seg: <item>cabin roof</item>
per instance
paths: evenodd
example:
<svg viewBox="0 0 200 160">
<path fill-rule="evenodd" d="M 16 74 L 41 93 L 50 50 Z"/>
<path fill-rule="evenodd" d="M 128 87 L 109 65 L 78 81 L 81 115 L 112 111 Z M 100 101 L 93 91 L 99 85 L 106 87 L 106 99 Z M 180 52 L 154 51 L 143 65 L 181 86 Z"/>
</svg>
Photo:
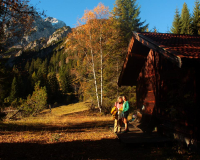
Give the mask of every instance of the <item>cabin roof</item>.
<svg viewBox="0 0 200 160">
<path fill-rule="evenodd" d="M 138 34 L 138 36 L 143 37 L 143 38 L 148 40 L 158 46 L 182 58 L 182 57 L 191 58 L 200 58 L 200 36 L 189 35 L 177 34 L 158 33 L 138 33 L 134 32 L 134 34 Z"/>
<path fill-rule="evenodd" d="M 162 55 L 166 58 L 174 63 L 179 67 L 181 68 L 182 64 L 182 59 L 184 58 L 196 59 L 200 58 L 200 36 L 176 34 L 162 33 L 140 32 L 133 32 L 133 35 L 128 47 L 128 52 L 125 59 L 120 76 L 118 81 L 118 85 L 121 86 L 123 85 L 130 86 L 136 85 L 137 79 L 140 72 L 145 62 L 150 49 L 151 49 L 157 52 Z"/>
</svg>

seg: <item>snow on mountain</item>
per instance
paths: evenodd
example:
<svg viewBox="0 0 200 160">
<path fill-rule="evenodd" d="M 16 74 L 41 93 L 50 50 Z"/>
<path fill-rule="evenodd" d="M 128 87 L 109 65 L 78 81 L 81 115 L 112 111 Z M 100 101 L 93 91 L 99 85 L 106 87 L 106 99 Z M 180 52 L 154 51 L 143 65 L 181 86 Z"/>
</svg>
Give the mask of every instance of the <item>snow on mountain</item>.
<svg viewBox="0 0 200 160">
<path fill-rule="evenodd" d="M 45 20 L 46 22 L 50 22 L 56 30 L 57 29 L 58 29 L 63 27 L 67 25 L 62 21 L 52 17 L 47 17 Z"/>
</svg>

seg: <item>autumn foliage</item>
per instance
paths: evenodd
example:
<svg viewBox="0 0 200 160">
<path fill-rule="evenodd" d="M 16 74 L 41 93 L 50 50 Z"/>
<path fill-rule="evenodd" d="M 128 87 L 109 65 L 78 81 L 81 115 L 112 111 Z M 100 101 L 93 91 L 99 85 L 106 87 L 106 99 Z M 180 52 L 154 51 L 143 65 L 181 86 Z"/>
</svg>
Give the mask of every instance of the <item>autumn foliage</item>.
<svg viewBox="0 0 200 160">
<path fill-rule="evenodd" d="M 69 37 L 69 45 L 71 50 L 76 51 L 77 59 L 77 64 L 80 72 L 84 72 L 84 76 L 83 80 L 81 84 L 81 88 L 86 96 L 87 98 L 91 97 L 95 97 L 97 105 L 101 112 L 103 104 L 103 98 L 105 94 L 104 86 L 105 82 L 103 73 L 105 68 L 107 64 L 106 61 L 115 54 L 110 50 L 109 46 L 111 46 L 112 41 L 117 31 L 113 26 L 114 22 L 109 12 L 109 8 L 105 6 L 101 3 L 96 7 L 92 10 L 86 10 L 82 18 L 78 22 L 78 26 L 73 31 Z M 93 84 L 84 83 L 89 80 L 88 79 L 92 80 Z M 90 95 L 88 96 L 88 92 Z"/>
</svg>

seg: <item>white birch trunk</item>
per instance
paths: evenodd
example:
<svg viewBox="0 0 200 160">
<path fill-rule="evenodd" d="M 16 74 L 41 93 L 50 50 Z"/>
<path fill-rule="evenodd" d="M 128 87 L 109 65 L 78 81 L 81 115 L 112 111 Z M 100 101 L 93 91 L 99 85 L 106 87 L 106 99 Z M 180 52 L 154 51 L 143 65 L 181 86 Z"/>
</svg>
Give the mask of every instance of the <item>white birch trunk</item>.
<svg viewBox="0 0 200 160">
<path fill-rule="evenodd" d="M 96 77 L 95 66 L 94 61 L 94 57 L 92 48 L 91 46 L 91 48 L 90 52 L 91 50 L 92 62 L 93 73 L 94 79 L 95 89 L 97 101 L 97 104 L 100 111 L 101 113 L 101 107 L 99 101 L 98 90 Z M 90 43 L 92 39 L 91 36 L 90 34 L 90 36 Z M 90 45 L 92 46 L 92 44 Z"/>
<path fill-rule="evenodd" d="M 119 96 L 119 92 L 118 81 L 118 76 L 117 77 L 117 98 Z M 117 60 L 117 75 L 118 75 L 120 74 L 118 73 L 119 71 L 119 62 Z"/>
<path fill-rule="evenodd" d="M 102 38 L 100 34 L 100 47 L 101 61 L 101 108 L 103 104 L 103 58 L 102 45 Z"/>
<path fill-rule="evenodd" d="M 94 81 L 96 94 L 98 107 L 101 113 L 101 107 L 99 103 L 99 99 L 98 92 L 97 84 L 96 75 L 94 61 L 94 56 L 91 48 L 92 61 L 93 71 Z"/>
</svg>

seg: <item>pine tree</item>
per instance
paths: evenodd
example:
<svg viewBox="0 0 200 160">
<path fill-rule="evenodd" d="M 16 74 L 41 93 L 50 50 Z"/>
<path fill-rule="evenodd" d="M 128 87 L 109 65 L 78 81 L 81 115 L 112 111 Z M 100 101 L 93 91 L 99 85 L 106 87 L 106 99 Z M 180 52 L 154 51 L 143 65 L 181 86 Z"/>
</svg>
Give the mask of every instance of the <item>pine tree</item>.
<svg viewBox="0 0 200 160">
<path fill-rule="evenodd" d="M 62 93 L 65 94 L 71 92 L 71 81 L 69 73 L 70 72 L 66 69 L 67 70 L 60 70 L 59 75 L 60 76 L 59 79 L 60 80 Z"/>
<path fill-rule="evenodd" d="M 175 13 L 174 18 L 171 29 L 171 33 L 178 34 L 180 34 L 181 25 L 180 22 L 180 15 L 178 9 L 177 7 Z"/>
<path fill-rule="evenodd" d="M 116 2 L 112 12 L 115 19 L 119 21 L 119 25 L 121 32 L 122 36 L 125 37 L 125 41 L 127 45 L 129 41 L 132 36 L 132 31 L 143 32 L 141 31 L 146 31 L 147 27 L 148 29 L 148 24 L 144 25 L 145 23 L 145 21 L 142 21 L 141 23 L 141 18 L 139 17 L 140 11 L 140 7 L 136 4 L 136 0 L 116 0 Z"/>
<path fill-rule="evenodd" d="M 179 33 L 184 34 L 190 34 L 192 33 L 191 26 L 191 19 L 190 15 L 189 10 L 186 3 L 184 3 L 183 6 L 181 14 L 181 20 L 180 18 L 181 24 L 181 32 Z"/>
<path fill-rule="evenodd" d="M 34 87 L 34 91 L 33 91 L 32 95 L 30 95 L 28 96 L 26 101 L 23 104 L 22 102 L 21 108 L 25 111 L 25 115 L 27 116 L 31 114 L 33 115 L 38 113 L 43 110 L 46 106 L 47 102 L 47 96 L 46 87 L 40 87 L 40 82 L 37 82 Z"/>
<path fill-rule="evenodd" d="M 195 2 L 195 6 L 193 10 L 192 23 L 192 31 L 194 35 L 196 35 L 200 34 L 200 4 L 199 0 L 196 0 Z"/>
<path fill-rule="evenodd" d="M 29 66 L 30 68 L 29 63 L 29 61 L 27 61 L 25 66 L 24 69 L 25 71 L 29 71 Z"/>
<path fill-rule="evenodd" d="M 17 78 L 17 82 L 19 89 L 19 97 L 22 98 L 24 96 L 26 91 L 26 86 L 25 88 L 26 84 L 23 83 L 23 79 L 21 74 L 19 72 L 19 74 Z"/>
<path fill-rule="evenodd" d="M 2 104 L 7 95 L 8 93 L 9 95 L 8 86 L 10 86 L 9 81 L 8 83 L 8 78 L 5 77 L 9 77 L 6 75 L 8 74 L 4 64 L 3 65 L 0 61 L 0 108 L 1 110 Z"/>
<path fill-rule="evenodd" d="M 29 74 L 32 74 L 34 71 L 34 59 L 32 59 L 31 64 L 29 68 Z"/>
<path fill-rule="evenodd" d="M 34 63 L 34 70 L 37 74 L 37 72 L 40 67 L 42 63 L 42 60 L 39 58 L 37 58 Z"/>
<path fill-rule="evenodd" d="M 59 86 L 57 78 L 55 73 L 53 72 L 52 72 L 48 74 L 47 77 L 48 84 L 47 85 L 48 101 L 50 102 L 51 100 L 51 102 L 57 99 L 59 95 Z"/>
<path fill-rule="evenodd" d="M 31 77 L 32 77 L 32 85 L 34 86 L 38 79 L 35 71 L 34 71 Z"/>
<path fill-rule="evenodd" d="M 16 77 L 14 77 L 12 82 L 10 96 L 9 98 L 10 102 L 11 102 L 17 98 L 18 96 L 18 92 L 19 90 Z"/>
<path fill-rule="evenodd" d="M 41 65 L 39 70 L 40 70 L 43 75 L 44 78 L 46 78 L 48 73 L 48 64 L 47 57 L 44 62 L 43 60 L 43 63 Z"/>
</svg>

